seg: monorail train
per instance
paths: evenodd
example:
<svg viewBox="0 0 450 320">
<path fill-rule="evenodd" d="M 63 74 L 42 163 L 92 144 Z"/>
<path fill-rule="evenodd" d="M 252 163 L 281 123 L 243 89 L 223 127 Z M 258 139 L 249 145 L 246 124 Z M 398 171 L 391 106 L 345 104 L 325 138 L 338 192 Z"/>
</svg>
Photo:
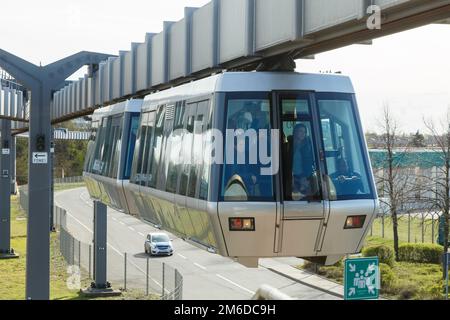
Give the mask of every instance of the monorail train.
<svg viewBox="0 0 450 320">
<path fill-rule="evenodd" d="M 250 267 L 257 267 L 259 258 L 292 256 L 304 258 L 327 265 L 336 263 L 343 255 L 360 252 L 366 234 L 377 213 L 377 195 L 352 83 L 347 76 L 328 74 L 304 74 L 289 72 L 227 72 L 148 95 L 142 100 L 132 100 L 98 110 L 93 115 L 93 138 L 89 146 L 84 169 L 84 177 L 91 197 L 115 208 L 205 247 Z"/>
</svg>

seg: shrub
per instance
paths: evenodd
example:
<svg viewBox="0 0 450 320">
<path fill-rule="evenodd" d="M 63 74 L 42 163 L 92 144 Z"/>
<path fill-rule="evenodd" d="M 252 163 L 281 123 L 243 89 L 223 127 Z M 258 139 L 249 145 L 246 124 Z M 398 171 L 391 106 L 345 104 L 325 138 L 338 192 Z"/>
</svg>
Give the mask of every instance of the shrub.
<svg viewBox="0 0 450 320">
<path fill-rule="evenodd" d="M 425 263 L 440 264 L 442 260 L 443 248 L 442 246 L 433 244 L 403 244 L 399 246 L 399 260 L 401 261 L 417 263 Z"/>
<path fill-rule="evenodd" d="M 381 289 L 385 292 L 391 292 L 394 288 L 397 281 L 396 275 L 393 271 L 390 266 L 384 263 L 380 263 L 379 266 L 380 273 Z"/>
<path fill-rule="evenodd" d="M 382 263 L 386 264 L 391 267 L 395 266 L 394 265 L 395 259 L 395 254 L 393 248 L 390 247 L 385 245 L 375 245 L 377 246 L 373 246 L 365 248 L 364 248 L 362 252 L 363 256 L 368 257 L 373 257 L 378 256 L 380 264 L 381 263 Z"/>
</svg>

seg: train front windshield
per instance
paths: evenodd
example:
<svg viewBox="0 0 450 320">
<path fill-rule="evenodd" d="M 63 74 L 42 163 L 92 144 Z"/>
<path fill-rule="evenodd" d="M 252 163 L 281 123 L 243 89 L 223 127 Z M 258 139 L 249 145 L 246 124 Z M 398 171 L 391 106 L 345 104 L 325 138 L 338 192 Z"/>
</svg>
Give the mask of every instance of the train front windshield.
<svg viewBox="0 0 450 320">
<path fill-rule="evenodd" d="M 221 201 L 272 201 L 276 200 L 275 187 L 280 178 L 280 193 L 284 201 L 314 201 L 324 199 L 324 189 L 327 190 L 327 199 L 332 201 L 356 199 L 373 199 L 374 195 L 372 189 L 364 142 L 359 125 L 355 100 L 353 94 L 329 93 L 300 93 L 236 93 L 228 94 L 226 100 L 226 120 L 225 163 L 223 167 Z M 267 166 L 277 169 L 271 175 L 261 174 Z M 274 154 L 279 154 L 279 166 L 274 158 Z M 279 140 L 272 140 L 270 136 L 276 136 Z M 277 148 L 271 147 L 278 143 Z"/>
</svg>

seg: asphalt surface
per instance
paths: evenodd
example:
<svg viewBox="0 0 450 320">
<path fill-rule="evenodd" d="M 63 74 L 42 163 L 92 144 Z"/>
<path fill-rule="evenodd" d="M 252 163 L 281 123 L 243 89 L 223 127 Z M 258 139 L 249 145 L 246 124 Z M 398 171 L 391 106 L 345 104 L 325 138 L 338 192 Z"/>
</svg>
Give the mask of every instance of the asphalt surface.
<svg viewBox="0 0 450 320">
<path fill-rule="evenodd" d="M 149 292 L 161 293 L 163 289 L 167 292 L 174 286 L 174 269 L 178 270 L 183 276 L 183 299 L 194 300 L 243 300 L 250 299 L 262 284 L 266 284 L 278 289 L 296 299 L 321 300 L 333 300 L 338 298 L 323 291 L 306 286 L 275 273 L 261 266 L 256 269 L 247 268 L 227 258 L 203 250 L 170 234 L 169 235 L 173 241 L 175 252 L 172 257 L 152 257 L 147 260 L 148 256 L 144 252 L 144 244 L 147 233 L 159 231 L 147 224 L 135 218 L 112 209 L 108 207 L 108 280 L 117 288 L 124 286 L 124 253 L 127 253 L 127 288 L 146 289 L 146 280 L 147 261 L 149 261 Z M 67 211 L 66 227 L 76 238 L 82 242 L 80 255 L 83 267 L 87 268 L 89 255 L 88 246 L 92 243 L 93 217 L 93 205 L 86 188 L 72 189 L 55 193 L 55 204 Z M 292 265 L 300 264 L 302 260 L 294 258 L 281 258 L 276 261 Z M 162 263 L 165 263 L 164 282 L 162 276 Z"/>
</svg>

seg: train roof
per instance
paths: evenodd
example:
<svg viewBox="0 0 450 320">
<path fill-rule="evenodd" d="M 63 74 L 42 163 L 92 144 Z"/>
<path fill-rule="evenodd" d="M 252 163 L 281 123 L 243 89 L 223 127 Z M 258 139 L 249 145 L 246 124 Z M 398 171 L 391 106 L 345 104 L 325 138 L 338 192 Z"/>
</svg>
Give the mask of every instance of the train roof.
<svg viewBox="0 0 450 320">
<path fill-rule="evenodd" d="M 203 79 L 195 81 L 145 96 L 144 105 L 146 106 L 158 104 L 163 104 L 175 100 L 187 100 L 194 97 L 205 96 L 217 92 L 252 92 L 291 91 L 306 91 L 325 92 L 348 93 L 354 93 L 354 89 L 351 81 L 348 76 L 337 74 L 321 74 L 307 73 L 285 72 L 226 72 Z"/>
<path fill-rule="evenodd" d="M 126 112 L 135 112 L 140 113 L 142 107 L 143 99 L 132 99 L 125 101 L 109 106 L 98 109 L 94 112 L 92 117 L 94 121 L 102 118 L 105 116 L 109 116 L 119 114 Z"/>
</svg>

